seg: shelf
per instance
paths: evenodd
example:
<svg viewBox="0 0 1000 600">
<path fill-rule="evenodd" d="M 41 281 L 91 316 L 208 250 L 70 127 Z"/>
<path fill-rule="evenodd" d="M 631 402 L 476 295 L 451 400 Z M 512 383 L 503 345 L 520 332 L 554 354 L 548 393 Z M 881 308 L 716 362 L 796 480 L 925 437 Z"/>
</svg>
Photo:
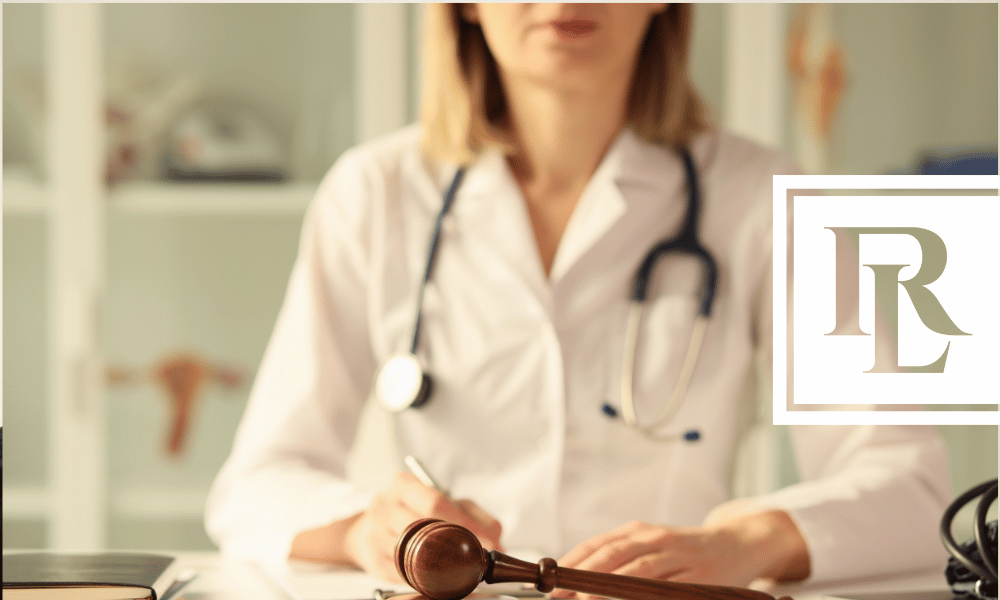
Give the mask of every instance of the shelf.
<svg viewBox="0 0 1000 600">
<path fill-rule="evenodd" d="M 112 516 L 135 520 L 147 520 L 202 519 L 207 495 L 207 487 L 153 486 L 129 486 L 115 489 L 111 492 L 110 503 Z"/>
<path fill-rule="evenodd" d="M 148 182 L 125 183 L 110 192 L 108 204 L 115 210 L 127 214 L 198 215 L 223 215 L 228 214 L 251 215 L 295 215 L 304 213 L 318 186 L 315 182 L 299 183 L 223 184 L 209 184 Z"/>
<path fill-rule="evenodd" d="M 31 214 L 44 215 L 47 211 L 47 200 L 44 186 L 36 177 L 31 175 L 28 169 L 16 166 L 5 166 L 3 176 L 3 214 Z"/>
<path fill-rule="evenodd" d="M 49 496 L 47 488 L 36 486 L 3 485 L 3 515 L 5 519 L 27 520 L 32 519 L 45 519 L 48 515 Z"/>
<path fill-rule="evenodd" d="M 113 516 L 136 520 L 187 519 L 202 519 L 208 490 L 203 487 L 128 486 L 112 490 L 110 497 L 110 506 Z M 22 520 L 45 519 L 49 514 L 49 492 L 44 486 L 4 486 L 3 495 L 3 512 L 6 519 Z"/>
<path fill-rule="evenodd" d="M 253 184 L 198 184 L 151 182 L 124 183 L 108 193 L 108 207 L 122 214 L 178 216 L 193 215 L 282 215 L 294 216 L 303 214 L 315 194 L 318 183 L 308 182 Z M 43 184 L 20 169 L 7 168 L 3 180 L 3 214 L 31 214 L 44 215 L 47 211 L 46 191 Z"/>
</svg>

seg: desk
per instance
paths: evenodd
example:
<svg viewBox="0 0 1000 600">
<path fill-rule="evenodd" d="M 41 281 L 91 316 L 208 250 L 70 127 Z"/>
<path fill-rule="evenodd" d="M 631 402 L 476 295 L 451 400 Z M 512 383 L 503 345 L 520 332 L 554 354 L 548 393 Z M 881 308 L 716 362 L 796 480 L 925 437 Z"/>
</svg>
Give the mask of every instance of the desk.
<svg viewBox="0 0 1000 600">
<path fill-rule="evenodd" d="M 195 570 L 199 575 L 182 591 L 182 597 L 187 600 L 288 600 L 287 596 L 263 576 L 260 570 L 250 564 L 222 559 L 217 552 L 176 552 L 155 550 L 161 552 L 178 556 L 185 567 Z"/>
<path fill-rule="evenodd" d="M 827 583 L 820 585 L 801 584 L 795 585 L 763 585 L 754 587 L 777 597 L 787 595 L 797 600 L 827 600 L 834 598 L 869 600 L 951 600 L 952 595 L 944 574 L 944 565 L 939 569 L 911 572 L 886 577 L 858 579 Z"/>
<path fill-rule="evenodd" d="M 199 572 L 198 576 L 183 593 L 185 600 L 359 600 L 370 599 L 375 588 L 403 591 L 409 589 L 403 585 L 386 582 L 357 571 L 333 568 L 311 563 L 290 563 L 286 572 L 268 572 L 251 564 L 222 559 L 216 552 L 167 552 L 177 555 L 186 566 Z M 788 595 L 797 600 L 829 600 L 833 598 L 853 598 L 896 600 L 948 600 L 951 596 L 941 566 L 941 570 L 906 573 L 891 577 L 852 580 L 827 584 L 822 586 L 804 585 L 787 585 L 777 586 L 762 584 L 752 586 L 775 596 Z"/>
</svg>

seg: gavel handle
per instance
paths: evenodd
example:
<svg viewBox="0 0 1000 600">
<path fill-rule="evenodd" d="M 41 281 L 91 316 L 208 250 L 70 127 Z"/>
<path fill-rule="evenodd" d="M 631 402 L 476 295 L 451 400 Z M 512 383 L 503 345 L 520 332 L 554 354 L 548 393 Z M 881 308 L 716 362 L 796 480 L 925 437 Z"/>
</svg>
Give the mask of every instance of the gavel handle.
<svg viewBox="0 0 1000 600">
<path fill-rule="evenodd" d="M 681 583 L 580 570 L 556 566 L 556 561 L 550 558 L 543 559 L 536 565 L 494 551 L 490 553 L 491 564 L 483 580 L 487 583 L 518 582 L 534 584 L 539 591 L 547 593 L 557 588 L 577 592 L 627 600 L 776 600 L 772 596 L 760 591 L 734 587 Z"/>
</svg>

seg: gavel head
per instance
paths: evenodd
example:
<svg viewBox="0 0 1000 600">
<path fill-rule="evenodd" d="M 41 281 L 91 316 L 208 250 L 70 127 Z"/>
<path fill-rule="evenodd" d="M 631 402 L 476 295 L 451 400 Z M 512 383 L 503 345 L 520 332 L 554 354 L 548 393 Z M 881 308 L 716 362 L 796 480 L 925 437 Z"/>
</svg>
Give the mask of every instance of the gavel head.
<svg viewBox="0 0 1000 600">
<path fill-rule="evenodd" d="M 471 594 L 483 579 L 489 565 L 489 557 L 479 541 L 472 532 L 461 526 L 436 519 L 423 519 L 411 523 L 400 536 L 396 545 L 394 558 L 397 571 L 406 582 L 421 594 L 432 600 L 458 600 Z"/>
</svg>

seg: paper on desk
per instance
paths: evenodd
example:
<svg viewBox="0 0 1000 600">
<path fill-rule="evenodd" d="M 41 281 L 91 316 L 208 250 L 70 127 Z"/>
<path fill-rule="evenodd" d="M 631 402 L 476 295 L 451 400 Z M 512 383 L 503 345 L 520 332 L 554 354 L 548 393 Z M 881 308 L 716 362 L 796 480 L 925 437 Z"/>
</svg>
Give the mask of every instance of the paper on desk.
<svg viewBox="0 0 1000 600">
<path fill-rule="evenodd" d="M 372 600 L 375 589 L 387 589 L 403 591 L 413 591 L 410 587 L 400 584 L 389 582 L 355 569 L 302 561 L 289 561 L 287 569 L 280 571 L 260 565 L 261 573 L 292 600 Z"/>
<path fill-rule="evenodd" d="M 260 567 L 261 573 L 292 600 L 371 600 L 376 589 L 405 593 L 414 592 L 413 588 L 403 584 L 386 581 L 358 570 L 319 563 L 292 560 L 288 562 L 288 568 L 280 572 L 274 569 Z M 532 562 L 537 562 L 537 553 L 523 551 L 508 553 L 518 558 Z M 522 588 L 521 584 L 496 584 L 488 587 L 495 593 L 504 593 L 500 588 L 513 590 Z"/>
<path fill-rule="evenodd" d="M 950 600 L 953 596 L 943 574 L 943 567 L 906 572 L 894 573 L 842 581 L 811 583 L 772 584 L 763 586 L 751 586 L 775 597 L 790 596 L 796 600 Z"/>
</svg>

